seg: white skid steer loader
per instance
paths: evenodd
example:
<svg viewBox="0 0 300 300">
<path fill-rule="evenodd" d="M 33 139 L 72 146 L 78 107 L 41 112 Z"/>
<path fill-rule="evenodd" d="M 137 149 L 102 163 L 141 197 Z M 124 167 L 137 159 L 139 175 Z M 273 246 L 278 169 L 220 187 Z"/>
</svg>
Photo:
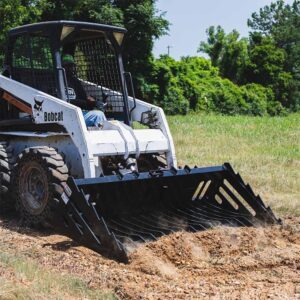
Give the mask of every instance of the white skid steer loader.
<svg viewBox="0 0 300 300">
<path fill-rule="evenodd" d="M 25 225 L 50 224 L 75 240 L 101 253 L 126 261 L 128 246 L 156 239 L 163 235 L 180 230 L 195 231 L 202 230 L 221 224 L 232 226 L 251 226 L 255 224 L 275 224 L 280 222 L 272 212 L 242 179 L 227 163 L 222 166 L 203 168 L 177 168 L 173 141 L 163 110 L 153 105 L 128 96 L 128 89 L 134 95 L 131 74 L 123 71 L 122 46 L 126 29 L 104 25 L 69 21 L 54 21 L 23 26 L 11 30 L 8 35 L 8 45 L 3 73 L 0 77 L 0 210 L 15 207 Z M 94 99 L 96 109 L 101 107 L 107 119 L 92 128 L 86 125 L 82 109 L 74 104 L 78 94 L 71 85 L 62 61 L 62 55 L 66 53 L 74 58 L 76 79 L 86 95 Z M 139 123 L 139 129 L 133 129 L 134 122 Z"/>
</svg>

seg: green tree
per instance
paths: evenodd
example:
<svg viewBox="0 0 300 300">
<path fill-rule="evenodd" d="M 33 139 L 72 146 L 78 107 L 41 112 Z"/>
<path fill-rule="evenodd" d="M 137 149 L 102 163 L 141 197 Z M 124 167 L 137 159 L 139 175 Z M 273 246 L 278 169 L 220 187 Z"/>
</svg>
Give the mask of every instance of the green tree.
<svg viewBox="0 0 300 300">
<path fill-rule="evenodd" d="M 257 83 L 261 84 L 265 86 L 274 84 L 276 81 L 280 73 L 284 72 L 285 61 L 286 59 L 286 54 L 284 50 L 277 47 L 274 42 L 272 38 L 263 36 L 257 33 L 256 37 L 252 36 L 252 40 L 250 48 L 250 62 L 248 66 L 248 81 Z"/>
<path fill-rule="evenodd" d="M 250 63 L 248 67 L 248 81 L 261 84 L 261 85 L 272 88 L 273 91 L 277 100 L 281 102 L 284 107 L 289 107 L 289 99 L 293 81 L 293 75 L 289 72 L 286 71 L 286 59 L 287 55 L 285 50 L 277 47 L 274 41 L 271 37 L 265 37 L 257 34 L 255 40 L 252 35 L 252 40 L 250 54 Z"/>
<path fill-rule="evenodd" d="M 219 65 L 222 76 L 231 80 L 236 83 L 241 84 L 245 83 L 244 73 L 247 65 L 249 61 L 248 46 L 248 39 L 244 38 L 240 38 L 240 34 L 235 30 L 226 36 L 226 42 L 222 59 L 220 66 Z"/>
<path fill-rule="evenodd" d="M 106 0 L 77 0 L 79 1 L 69 0 L 60 1 L 56 0 L 39 0 L 38 5 L 42 12 L 41 17 L 41 21 L 60 20 L 73 20 L 91 22 L 96 22 L 100 23 L 113 25 L 118 26 L 123 26 L 123 14 L 122 10 L 115 5 L 114 1 Z"/>
<path fill-rule="evenodd" d="M 267 5 L 259 10 L 259 12 L 254 12 L 251 17 L 252 18 L 248 20 L 248 26 L 254 31 L 263 33 L 265 35 L 269 35 L 273 33 L 274 28 L 278 26 L 278 24 L 282 23 L 285 17 L 286 12 L 286 8 L 285 1 L 283 0 L 279 0 L 275 2 L 274 2 L 269 5 Z M 289 4 L 288 7 L 290 7 Z"/>
<path fill-rule="evenodd" d="M 248 24 L 252 30 L 251 36 L 259 34 L 263 36 L 272 38 L 276 46 L 280 49 L 284 50 L 286 55 L 284 65 L 284 70 L 286 73 L 280 81 L 283 82 L 282 87 L 283 88 L 287 87 L 287 80 L 288 82 L 288 90 L 285 91 L 286 97 L 284 104 L 287 107 L 293 109 L 300 109 L 300 34 L 299 30 L 300 22 L 300 0 L 295 0 L 292 5 L 286 4 L 283 0 L 279 0 L 269 5 L 264 7 L 257 13 L 253 13 L 251 19 L 248 20 Z M 292 78 L 288 79 L 286 78 L 290 75 Z"/>
<path fill-rule="evenodd" d="M 4 54 L 6 50 L 6 44 L 7 32 L 14 27 L 33 22 L 37 21 L 39 19 L 41 12 L 37 6 L 35 0 L 0 0 L 0 30 L 1 28 L 0 37 L 0 65 L 2 68 L 3 62 Z"/>
<path fill-rule="evenodd" d="M 133 75 L 138 97 L 143 97 L 144 93 L 143 92 L 144 88 L 143 84 L 144 80 L 148 81 L 153 67 L 153 59 L 152 52 L 154 44 L 154 40 L 167 33 L 169 25 L 169 22 L 164 18 L 164 14 L 158 11 L 155 7 L 156 0 L 116 0 L 116 6 L 122 10 L 124 17 L 124 25 L 128 32 L 124 46 L 124 54 L 125 66 Z"/>
<path fill-rule="evenodd" d="M 226 35 L 224 30 L 221 26 L 217 26 L 217 28 L 213 27 L 215 26 L 211 26 L 206 30 L 207 38 L 207 42 L 201 42 L 199 48 L 198 47 L 198 52 L 203 52 L 207 54 L 210 58 L 214 66 L 219 66 L 222 56 L 226 41 Z"/>
<path fill-rule="evenodd" d="M 244 83 L 244 72 L 248 63 L 249 58 L 248 55 L 248 39 L 244 38 L 240 38 L 239 33 L 235 30 L 228 34 L 219 26 L 216 28 L 212 25 L 207 31 L 208 38 L 206 42 L 201 42 L 199 47 L 198 52 L 203 52 L 209 55 L 211 59 L 213 65 L 218 67 L 222 76 L 231 80 L 236 83 L 240 84 Z"/>
</svg>

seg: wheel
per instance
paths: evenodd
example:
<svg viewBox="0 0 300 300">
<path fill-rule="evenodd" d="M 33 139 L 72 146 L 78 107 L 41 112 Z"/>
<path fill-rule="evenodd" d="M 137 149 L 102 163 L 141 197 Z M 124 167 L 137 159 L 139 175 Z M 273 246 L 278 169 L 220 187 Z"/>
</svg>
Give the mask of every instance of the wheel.
<svg viewBox="0 0 300 300">
<path fill-rule="evenodd" d="M 59 201 L 59 197 L 63 192 L 63 186 L 68 177 L 68 169 L 62 157 L 55 149 L 47 147 L 39 147 L 35 148 L 27 148 L 19 155 L 13 172 L 13 182 L 15 190 L 15 194 L 16 208 L 20 215 L 24 225 L 40 225 L 51 224 L 52 217 L 55 217 L 55 208 Z"/>
<path fill-rule="evenodd" d="M 12 210 L 14 207 L 14 202 L 12 197 L 11 196 L 11 172 L 13 165 L 13 158 L 12 149 L 9 147 L 7 142 L 0 142 L 0 213 L 7 212 L 5 211 Z"/>
</svg>

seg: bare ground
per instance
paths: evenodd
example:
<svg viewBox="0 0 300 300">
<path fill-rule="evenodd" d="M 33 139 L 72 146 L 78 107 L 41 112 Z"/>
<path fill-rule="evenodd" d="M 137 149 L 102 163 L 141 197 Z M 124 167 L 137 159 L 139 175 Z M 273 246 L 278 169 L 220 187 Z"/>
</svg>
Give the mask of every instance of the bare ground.
<svg viewBox="0 0 300 300">
<path fill-rule="evenodd" d="M 77 246 L 64 236 L 46 234 L 29 229 L 19 228 L 15 221 L 0 221 L 0 251 L 7 253 L 21 255 L 36 262 L 45 269 L 62 274 L 70 274 L 83 279 L 92 288 L 97 288 L 114 291 L 120 299 L 293 299 L 300 299 L 300 218 L 293 217 L 284 219 L 284 225 L 265 228 L 234 228 L 222 227 L 203 232 L 193 233 L 185 233 L 181 232 L 166 236 L 155 242 L 140 246 L 131 253 L 129 265 L 121 264 L 103 257 L 87 248 Z M 2 267 L 0 261 L 0 277 L 14 279 L 13 271 Z"/>
</svg>

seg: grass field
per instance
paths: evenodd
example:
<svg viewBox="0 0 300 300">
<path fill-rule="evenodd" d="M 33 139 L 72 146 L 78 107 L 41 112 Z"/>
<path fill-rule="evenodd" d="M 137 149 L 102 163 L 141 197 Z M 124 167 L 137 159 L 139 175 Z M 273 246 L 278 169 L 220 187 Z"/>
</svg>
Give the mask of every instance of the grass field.
<svg viewBox="0 0 300 300">
<path fill-rule="evenodd" d="M 288 215 L 300 215 L 300 114 L 295 114 L 287 117 L 277 118 L 264 117 L 260 118 L 239 116 L 235 117 L 198 115 L 180 116 L 174 116 L 168 118 L 176 146 L 179 165 L 187 164 L 191 166 L 209 166 L 222 164 L 229 161 L 236 171 L 240 173 L 275 211 L 281 217 Z M 31 259 L 33 253 L 19 254 L 13 253 L 0 240 L 0 299 L 116 299 L 113 292 L 91 289 L 83 280 L 71 275 L 57 272 L 47 268 Z"/>
<path fill-rule="evenodd" d="M 191 166 L 208 166 L 222 164 L 229 161 L 237 172 L 253 187 L 255 192 L 260 194 L 267 203 L 281 216 L 290 215 L 300 215 L 300 114 L 293 114 L 286 117 L 261 117 L 200 115 L 178 116 L 168 117 L 176 148 L 179 165 L 187 164 Z"/>
</svg>

